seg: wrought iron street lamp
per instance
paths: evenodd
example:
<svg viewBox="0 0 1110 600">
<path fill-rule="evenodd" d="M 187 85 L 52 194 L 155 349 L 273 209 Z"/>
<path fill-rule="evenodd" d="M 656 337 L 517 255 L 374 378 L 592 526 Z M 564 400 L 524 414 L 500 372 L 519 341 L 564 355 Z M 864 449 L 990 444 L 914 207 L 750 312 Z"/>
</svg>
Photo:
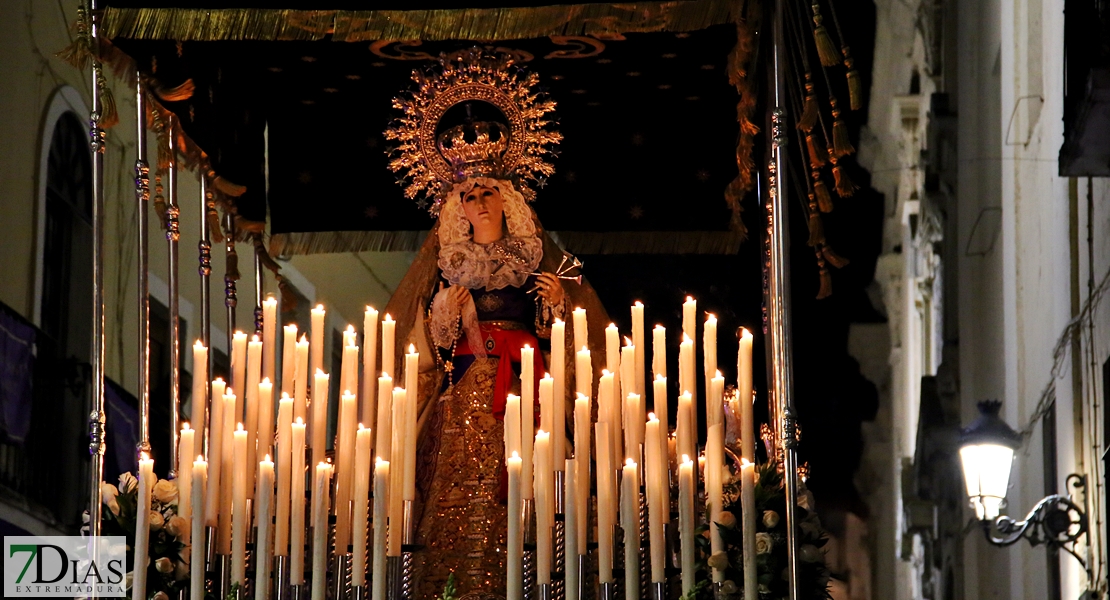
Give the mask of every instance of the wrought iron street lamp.
<svg viewBox="0 0 1110 600">
<path fill-rule="evenodd" d="M 980 416 L 962 431 L 960 442 L 960 456 L 968 497 L 988 541 L 994 545 L 1008 546 L 1025 537 L 1033 546 L 1044 544 L 1064 549 L 1086 566 L 1085 562 L 1075 551 L 1076 541 L 1087 531 L 1088 521 L 1083 509 L 1073 501 L 1071 495 L 1052 494 L 1039 501 L 1022 521 L 1002 515 L 1015 451 L 1021 446 L 1021 436 L 999 417 L 1001 403 L 997 401 L 979 402 Z M 1085 477 L 1071 473 L 1066 480 L 1067 487 L 1085 491 L 1086 485 Z"/>
</svg>

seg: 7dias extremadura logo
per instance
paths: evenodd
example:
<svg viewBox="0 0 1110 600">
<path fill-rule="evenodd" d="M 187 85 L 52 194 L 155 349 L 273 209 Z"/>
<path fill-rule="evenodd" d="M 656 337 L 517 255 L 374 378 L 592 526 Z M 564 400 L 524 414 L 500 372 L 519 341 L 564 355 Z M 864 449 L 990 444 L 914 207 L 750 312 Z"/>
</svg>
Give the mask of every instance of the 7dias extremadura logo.
<svg viewBox="0 0 1110 600">
<path fill-rule="evenodd" d="M 5 536 L 4 541 L 4 596 L 8 598 L 29 597 L 126 597 L 125 538 L 121 536 L 99 537 L 94 540 L 77 536 Z"/>
</svg>

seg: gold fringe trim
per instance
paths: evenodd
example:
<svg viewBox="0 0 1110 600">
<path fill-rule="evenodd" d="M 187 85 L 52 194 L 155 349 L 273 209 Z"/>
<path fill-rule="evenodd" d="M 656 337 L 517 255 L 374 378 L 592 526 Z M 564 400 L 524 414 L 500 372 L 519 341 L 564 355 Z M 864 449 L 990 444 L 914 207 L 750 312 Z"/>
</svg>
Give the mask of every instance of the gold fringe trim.
<svg viewBox="0 0 1110 600">
<path fill-rule="evenodd" d="M 852 111 L 862 109 L 863 99 L 862 81 L 859 74 L 854 65 L 854 61 L 850 54 L 849 46 L 845 46 L 841 48 L 844 55 L 844 64 L 847 70 L 846 75 L 849 93 L 850 107 Z"/>
<path fill-rule="evenodd" d="M 593 4 L 477 9 L 338 11 L 332 10 L 263 10 L 239 8 L 215 9 L 149 8 L 105 8 L 101 23 L 107 38 L 158 39 L 185 41 L 258 40 L 317 41 L 329 35 L 333 41 L 346 42 L 417 39 L 430 40 L 457 39 L 483 41 L 533 38 L 554 35 L 603 37 L 632 32 L 691 31 L 736 21 L 736 3 L 721 0 L 641 2 L 626 4 Z"/>
<path fill-rule="evenodd" d="M 816 299 L 821 300 L 831 296 L 832 294 L 832 287 L 831 276 L 827 268 L 821 267 L 819 271 L 819 275 L 820 287 Z"/>
<path fill-rule="evenodd" d="M 831 157 L 838 158 L 854 153 L 855 150 L 850 141 L 845 122 L 840 118 L 840 114 L 835 97 L 830 99 L 831 111 L 834 119 L 832 141 L 832 148 Z"/>
<path fill-rule="evenodd" d="M 155 93 L 164 101 L 171 102 L 176 102 L 190 99 L 194 95 L 195 87 L 193 80 L 190 78 L 181 84 L 172 88 L 167 88 L 159 86 L 155 89 Z"/>
<path fill-rule="evenodd" d="M 802 114 L 797 124 L 797 128 L 807 133 L 811 132 L 818 119 L 818 105 L 810 73 L 805 73 L 805 86 L 806 92 Z"/>
<path fill-rule="evenodd" d="M 842 268 L 850 264 L 850 260 L 835 253 L 829 246 L 826 245 L 821 248 L 821 252 L 825 260 L 835 268 Z"/>
<path fill-rule="evenodd" d="M 814 194 L 810 192 L 809 197 L 809 215 L 808 219 L 809 237 L 807 244 L 810 246 L 816 247 L 825 243 L 825 239 L 821 220 Z"/>
<path fill-rule="evenodd" d="M 817 142 L 815 133 L 810 133 L 805 136 L 807 149 L 808 149 L 810 164 L 812 169 L 818 169 L 824 166 L 827 162 L 829 158 L 825 147 Z"/>
<path fill-rule="evenodd" d="M 834 66 L 839 63 L 839 57 L 836 49 L 827 30 L 823 24 L 823 18 L 820 13 L 819 3 L 815 2 L 811 6 L 813 14 L 814 29 L 813 32 L 816 46 L 821 64 L 826 67 Z"/>
<path fill-rule="evenodd" d="M 859 188 L 849 177 L 841 165 L 834 165 L 833 170 L 837 194 L 842 198 L 852 197 Z"/>
<path fill-rule="evenodd" d="M 737 118 L 740 128 L 736 149 L 738 175 L 726 188 L 725 199 L 732 212 L 729 229 L 740 234 L 745 239 L 748 232 L 741 218 L 743 197 L 755 186 L 755 166 L 752 156 L 755 138 L 761 129 L 751 120 L 756 107 L 756 96 L 755 85 L 751 78 L 753 63 L 757 47 L 757 26 L 761 21 L 761 1 L 751 0 L 743 4 L 747 12 L 736 15 L 735 19 L 737 38 L 736 44 L 728 59 L 727 69 L 730 83 L 735 87 L 740 98 L 737 104 Z"/>
<path fill-rule="evenodd" d="M 813 171 L 814 186 L 814 194 L 817 200 L 817 204 L 820 212 L 825 213 L 833 212 L 833 203 L 827 187 L 821 178 L 819 171 Z"/>
</svg>

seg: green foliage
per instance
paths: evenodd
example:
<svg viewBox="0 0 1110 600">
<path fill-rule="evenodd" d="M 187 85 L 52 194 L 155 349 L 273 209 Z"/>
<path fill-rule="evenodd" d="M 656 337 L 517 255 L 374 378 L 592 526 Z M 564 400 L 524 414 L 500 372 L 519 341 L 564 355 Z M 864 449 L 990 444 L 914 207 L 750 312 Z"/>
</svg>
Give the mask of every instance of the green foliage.
<svg viewBox="0 0 1110 600">
<path fill-rule="evenodd" d="M 696 581 L 689 594 L 681 596 L 680 600 L 697 600 L 699 596 L 708 591 L 709 585 L 709 578 L 703 578 Z"/>
<path fill-rule="evenodd" d="M 458 600 L 455 579 L 455 572 L 450 572 L 442 594 L 437 600 Z"/>
</svg>

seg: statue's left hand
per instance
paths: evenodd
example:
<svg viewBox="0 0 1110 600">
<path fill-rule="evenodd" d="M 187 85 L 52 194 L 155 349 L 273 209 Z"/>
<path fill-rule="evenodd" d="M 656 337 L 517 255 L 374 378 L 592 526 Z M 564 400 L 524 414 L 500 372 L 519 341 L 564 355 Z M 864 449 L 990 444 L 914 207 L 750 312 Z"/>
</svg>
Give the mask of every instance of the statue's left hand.
<svg viewBox="0 0 1110 600">
<path fill-rule="evenodd" d="M 537 293 L 551 305 L 558 305 L 562 303 L 565 296 L 565 293 L 561 283 L 555 275 L 549 272 L 545 272 L 536 277 L 536 284 L 539 289 Z"/>
</svg>

